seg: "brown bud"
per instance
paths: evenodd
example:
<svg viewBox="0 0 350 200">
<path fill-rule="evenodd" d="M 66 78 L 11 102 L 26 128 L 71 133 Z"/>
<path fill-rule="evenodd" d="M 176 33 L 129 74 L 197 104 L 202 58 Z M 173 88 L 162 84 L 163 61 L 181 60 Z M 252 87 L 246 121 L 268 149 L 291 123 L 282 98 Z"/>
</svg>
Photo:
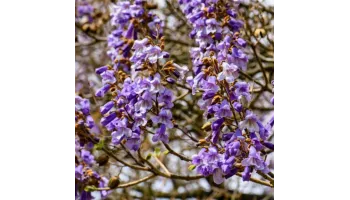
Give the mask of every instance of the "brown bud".
<svg viewBox="0 0 350 200">
<path fill-rule="evenodd" d="M 99 165 L 100 166 L 102 166 L 108 163 L 109 157 L 108 155 L 104 154 L 103 154 L 97 158 L 96 161 Z"/>
<path fill-rule="evenodd" d="M 87 24 L 82 25 L 82 29 L 84 32 L 88 30 L 89 28 L 89 24 L 85 23 Z"/>
<path fill-rule="evenodd" d="M 202 146 L 200 147 L 204 147 L 210 144 L 205 140 L 207 139 L 200 139 L 196 145 L 197 147 Z"/>
<path fill-rule="evenodd" d="M 211 130 L 211 122 L 208 122 L 206 123 L 201 127 L 202 129 L 207 131 Z"/>
<path fill-rule="evenodd" d="M 98 11 L 94 13 L 93 16 L 95 18 L 100 18 L 101 17 L 103 13 L 99 11 Z"/>
<path fill-rule="evenodd" d="M 166 62 L 163 67 L 165 68 L 166 67 L 172 66 L 173 64 L 173 60 L 170 60 Z"/>
<path fill-rule="evenodd" d="M 124 144 L 127 142 L 126 138 L 125 140 L 124 138 L 121 143 Z"/>
<path fill-rule="evenodd" d="M 215 95 L 214 98 L 213 98 L 211 103 L 213 104 L 218 103 L 221 101 L 221 96 L 219 95 Z"/>
<path fill-rule="evenodd" d="M 208 65 L 211 64 L 212 60 L 211 62 L 211 58 L 207 57 L 206 57 L 202 59 L 202 61 L 204 65 Z"/>
<path fill-rule="evenodd" d="M 256 29 L 254 33 L 255 37 L 260 37 L 258 36 L 263 37 L 266 35 L 266 31 L 263 29 L 259 28 L 257 29 Z"/>
<path fill-rule="evenodd" d="M 102 17 L 103 21 L 106 22 L 109 20 L 109 15 L 108 14 L 104 14 Z"/>
<path fill-rule="evenodd" d="M 90 27 L 89 27 L 91 31 L 95 32 L 97 29 L 97 27 L 95 23 L 90 24 Z"/>
<path fill-rule="evenodd" d="M 119 177 L 118 176 L 115 176 L 111 177 L 108 183 L 108 187 L 111 189 L 113 189 L 117 188 L 120 183 Z"/>
<path fill-rule="evenodd" d="M 243 167 L 241 163 L 235 163 L 234 166 L 238 168 L 242 168 Z"/>
<path fill-rule="evenodd" d="M 157 9 L 158 7 L 158 5 L 153 3 L 147 3 L 146 6 L 146 8 L 150 10 L 153 9 Z"/>
</svg>

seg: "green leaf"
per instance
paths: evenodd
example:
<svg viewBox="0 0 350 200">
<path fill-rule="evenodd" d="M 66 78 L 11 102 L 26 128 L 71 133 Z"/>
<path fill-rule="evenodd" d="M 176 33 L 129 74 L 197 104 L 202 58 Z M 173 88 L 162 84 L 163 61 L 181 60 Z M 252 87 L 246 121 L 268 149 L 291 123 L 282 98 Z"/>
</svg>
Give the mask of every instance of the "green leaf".
<svg viewBox="0 0 350 200">
<path fill-rule="evenodd" d="M 192 170 L 196 168 L 196 165 L 191 165 L 187 168 L 192 171 Z"/>
<path fill-rule="evenodd" d="M 100 143 L 95 144 L 94 147 L 96 150 L 102 150 L 104 146 L 104 140 L 102 139 L 98 142 Z"/>
<path fill-rule="evenodd" d="M 152 154 L 150 153 L 146 156 L 146 160 L 149 160 L 152 156 Z"/>
<path fill-rule="evenodd" d="M 155 154 L 155 156 L 159 157 L 161 153 L 161 151 L 159 147 L 156 147 L 154 152 Z"/>
<path fill-rule="evenodd" d="M 163 152 L 165 156 L 166 155 L 169 153 L 169 150 L 167 150 Z"/>
<path fill-rule="evenodd" d="M 91 192 L 96 190 L 97 188 L 94 186 L 87 186 L 83 189 L 87 192 Z"/>
</svg>

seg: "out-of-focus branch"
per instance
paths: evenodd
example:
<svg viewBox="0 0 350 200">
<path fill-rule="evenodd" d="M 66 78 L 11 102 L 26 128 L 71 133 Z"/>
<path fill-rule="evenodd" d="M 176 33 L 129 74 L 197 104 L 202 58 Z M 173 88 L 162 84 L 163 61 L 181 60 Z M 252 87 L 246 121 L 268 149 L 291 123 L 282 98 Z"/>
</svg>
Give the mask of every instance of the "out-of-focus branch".
<svg viewBox="0 0 350 200">
<path fill-rule="evenodd" d="M 163 142 L 164 145 L 169 152 L 170 153 L 178 157 L 182 160 L 187 161 L 193 161 L 189 158 L 188 158 L 185 156 L 176 152 L 172 149 L 171 148 L 169 145 Z"/>
</svg>

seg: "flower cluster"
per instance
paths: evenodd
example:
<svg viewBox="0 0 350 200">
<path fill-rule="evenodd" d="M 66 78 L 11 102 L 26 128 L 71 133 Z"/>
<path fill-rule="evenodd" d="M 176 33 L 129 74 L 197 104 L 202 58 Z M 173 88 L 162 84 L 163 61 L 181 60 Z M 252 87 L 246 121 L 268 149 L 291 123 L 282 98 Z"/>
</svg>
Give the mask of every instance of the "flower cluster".
<svg viewBox="0 0 350 200">
<path fill-rule="evenodd" d="M 140 36 L 144 37 L 148 36 L 152 38 L 161 37 L 163 24 L 161 20 L 154 14 L 145 8 L 146 1 L 142 0 L 136 0 L 134 5 L 127 1 L 119 1 L 113 8 L 111 15 L 111 23 L 115 28 L 112 32 L 108 37 L 108 45 L 110 49 L 107 53 L 111 59 L 115 62 L 114 69 L 122 69 L 129 72 L 130 68 L 128 60 L 130 57 L 131 49 L 133 45 L 134 40 L 138 40 Z"/>
<path fill-rule="evenodd" d="M 75 150 L 75 194 L 76 198 L 85 199 L 87 200 L 92 199 L 91 191 L 85 191 L 86 186 L 91 186 L 103 188 L 107 187 L 108 181 L 107 177 L 100 176 L 97 172 L 93 170 L 94 165 L 96 164 L 95 157 L 92 155 L 93 143 L 86 138 L 95 136 L 84 130 L 90 130 L 94 125 L 93 119 L 90 114 L 90 104 L 88 99 L 84 99 L 79 96 L 75 96 L 75 117 L 76 127 Z M 102 197 L 106 197 L 108 192 L 104 190 L 100 192 Z"/>
<path fill-rule="evenodd" d="M 90 103 L 88 99 L 84 99 L 79 96 L 76 96 L 75 99 L 75 121 L 77 124 L 81 124 L 87 127 L 87 128 L 91 128 L 94 126 L 94 122 L 93 119 L 90 114 Z"/>
<path fill-rule="evenodd" d="M 76 1 L 78 5 L 77 8 L 77 15 L 80 19 L 81 18 L 85 16 L 89 19 L 87 20 L 91 22 L 93 19 L 92 20 L 92 16 L 94 9 L 93 7 L 88 1 L 84 0 L 78 0 L 80 1 Z"/>
<path fill-rule="evenodd" d="M 107 130 L 111 132 L 112 140 L 112 144 L 117 145 L 123 142 L 131 150 L 138 150 L 140 146 L 142 134 L 148 127 L 152 127 L 152 124 L 158 127 L 152 139 L 154 142 L 161 141 L 167 143 L 169 139 L 166 133 L 166 128 L 173 128 L 172 115 L 170 110 L 173 106 L 174 96 L 172 90 L 164 86 L 175 82 L 174 78 L 184 78 L 184 74 L 188 71 L 186 67 L 181 67 L 171 61 L 166 62 L 165 58 L 169 58 L 169 54 L 163 50 L 164 44 L 164 40 L 161 36 L 161 22 L 157 16 L 145 10 L 144 1 L 136 1 L 134 5 L 126 1 L 121 1 L 115 6 L 112 15 L 112 23 L 116 28 L 109 37 L 108 43 L 112 48 L 109 54 L 116 64 L 113 66 L 104 66 L 96 69 L 96 73 L 101 75 L 103 86 L 96 93 L 96 97 L 102 97 L 110 91 L 112 96 L 111 100 L 101 107 L 100 110 L 103 115 L 101 123 Z"/>
<path fill-rule="evenodd" d="M 106 127 L 108 131 L 111 131 L 112 141 L 114 145 L 120 144 L 122 140 L 126 140 L 126 146 L 132 150 L 138 150 L 140 145 L 140 137 L 148 121 L 151 119 L 154 124 L 159 124 L 160 128 L 153 137 L 154 142 L 160 140 L 164 142 L 168 142 L 168 137 L 165 133 L 165 128 L 173 128 L 172 117 L 170 110 L 173 106 L 172 99 L 173 101 L 173 92 L 162 85 L 160 76 L 158 73 L 154 75 L 146 78 L 137 77 L 134 81 L 130 78 L 127 78 L 124 82 L 121 90 L 116 90 L 117 96 L 100 108 L 101 113 L 105 115 L 101 120 L 101 124 Z M 158 107 L 159 111 L 154 108 Z"/>
<path fill-rule="evenodd" d="M 79 155 L 81 156 L 78 159 L 80 162 L 76 159 L 75 174 L 75 195 L 76 199 L 79 198 L 83 200 L 88 200 L 93 199 L 92 194 L 91 196 L 91 191 L 87 190 L 87 188 L 92 187 L 106 188 L 108 185 L 109 180 L 105 177 L 100 175 L 95 171 L 92 169 L 94 162 L 95 164 L 94 158 L 95 157 L 90 154 L 90 151 L 86 150 L 82 147 L 80 147 L 80 150 L 81 149 L 79 153 L 76 152 L 76 156 Z M 109 192 L 105 190 L 101 190 L 103 191 L 100 191 L 101 197 L 104 198 L 108 195 Z M 76 150 L 77 152 L 77 148 L 76 146 Z M 79 147 L 78 150 L 79 151 Z"/>
<path fill-rule="evenodd" d="M 269 170 L 262 156 L 264 148 L 273 148 L 273 144 L 267 141 L 273 125 L 273 119 L 268 124 L 264 125 L 253 112 L 248 108 L 252 97 L 249 83 L 239 80 L 240 71 L 245 71 L 247 67 L 248 57 L 244 52 L 244 48 L 247 44 L 240 36 L 240 28 L 243 27 L 243 22 L 237 19 L 237 15 L 234 2 L 230 1 L 206 0 L 179 0 L 179 1 L 188 20 L 193 27 L 190 37 L 195 39 L 198 46 L 190 50 L 193 66 L 194 78 L 188 77 L 187 82 L 192 88 L 192 94 L 203 91 L 202 98 L 198 103 L 199 107 L 204 111 L 204 115 L 211 124 L 211 133 L 205 140 L 210 144 L 210 148 L 203 148 L 198 154 L 193 157 L 193 164 L 197 166 L 197 172 L 206 176 L 213 175 L 215 183 L 219 184 L 223 182 L 224 178 L 229 178 L 238 172 L 242 172 L 243 180 L 248 181 L 253 170 L 268 174 Z"/>
</svg>

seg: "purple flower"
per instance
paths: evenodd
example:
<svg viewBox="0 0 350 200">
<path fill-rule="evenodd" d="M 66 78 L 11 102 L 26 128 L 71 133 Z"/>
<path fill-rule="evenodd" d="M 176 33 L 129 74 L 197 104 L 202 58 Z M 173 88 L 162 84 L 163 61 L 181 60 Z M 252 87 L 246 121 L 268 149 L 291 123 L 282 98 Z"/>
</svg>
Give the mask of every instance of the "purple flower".
<svg viewBox="0 0 350 200">
<path fill-rule="evenodd" d="M 77 179 L 81 179 L 81 178 L 83 175 L 83 165 L 79 165 L 75 167 L 75 178 Z"/>
<path fill-rule="evenodd" d="M 203 93 L 203 95 L 202 99 L 204 100 L 208 100 L 209 98 L 209 100 L 213 98 L 216 94 L 215 92 L 211 91 L 205 91 L 207 92 Z"/>
<path fill-rule="evenodd" d="M 159 113 L 159 115 L 152 118 L 153 123 L 157 124 L 158 123 L 164 124 L 167 128 L 173 128 L 173 124 L 171 120 L 172 118 L 172 114 L 170 110 L 166 109 L 164 109 L 162 108 Z"/>
<path fill-rule="evenodd" d="M 171 84 L 175 84 L 176 82 L 173 78 L 169 77 L 165 79 L 167 80 L 166 81 Z"/>
<path fill-rule="evenodd" d="M 234 141 L 226 143 L 225 148 L 225 157 L 228 158 L 236 156 L 238 156 L 240 152 L 240 147 L 241 145 L 239 141 L 238 140 L 234 140 Z"/>
<path fill-rule="evenodd" d="M 173 65 L 175 68 L 175 70 L 174 75 L 178 78 L 180 78 L 180 80 L 183 80 L 185 76 L 185 74 L 189 71 L 187 66 L 182 66 L 182 67 L 175 63 L 173 63 Z"/>
<path fill-rule="evenodd" d="M 163 88 L 162 83 L 161 85 L 160 75 L 158 73 L 154 76 L 153 80 L 150 81 L 151 85 L 150 92 L 155 93 L 160 92 Z"/>
<path fill-rule="evenodd" d="M 92 117 L 90 116 L 92 115 L 88 115 L 87 117 L 86 115 L 86 124 L 85 125 L 89 128 L 93 128 L 95 124 L 94 125 L 94 121 Z"/>
<path fill-rule="evenodd" d="M 227 12 L 227 14 L 231 16 L 232 18 L 236 18 L 237 16 L 236 12 L 234 10 L 230 9 L 228 9 Z"/>
<path fill-rule="evenodd" d="M 242 47 L 246 47 L 246 41 L 243 39 L 242 38 L 238 38 L 237 41 L 238 45 L 240 45 Z"/>
<path fill-rule="evenodd" d="M 137 77 L 139 78 L 136 78 L 134 82 L 135 84 L 134 83 L 135 88 L 131 89 L 137 94 L 141 94 L 144 91 L 149 90 L 151 87 L 151 82 L 147 79 L 141 78 Z"/>
<path fill-rule="evenodd" d="M 221 118 L 217 120 L 212 123 L 211 127 L 213 131 L 219 131 L 221 127 L 221 126 L 224 122 L 225 121 L 224 118 Z"/>
<path fill-rule="evenodd" d="M 112 84 L 116 82 L 116 77 L 115 79 L 114 71 L 112 70 L 108 70 L 104 72 L 101 75 L 102 79 L 102 83 L 105 84 L 110 83 L 108 84 Z"/>
<path fill-rule="evenodd" d="M 250 101 L 251 97 L 249 90 L 249 85 L 245 82 L 237 82 L 235 85 L 236 89 L 235 92 L 237 96 L 242 97 L 242 96 L 246 98 L 247 101 Z"/>
<path fill-rule="evenodd" d="M 269 136 L 271 133 L 271 127 L 269 123 L 265 126 L 263 126 L 263 124 L 259 121 L 257 122 L 259 126 L 259 134 L 261 139 L 266 140 Z"/>
<path fill-rule="evenodd" d="M 100 177 L 102 178 L 99 180 L 99 188 L 104 188 L 108 187 L 108 182 L 110 181 L 106 178 L 104 177 Z M 105 191 L 107 190 L 103 190 L 101 191 L 100 191 L 102 199 L 103 198 L 105 198 L 110 192 Z"/>
<path fill-rule="evenodd" d="M 247 114 L 244 121 L 241 121 L 239 124 L 239 128 L 242 130 L 246 128 L 250 132 L 258 132 L 259 130 L 259 126 L 257 122 L 258 122 L 256 115 L 252 112 L 251 111 L 247 111 Z"/>
<path fill-rule="evenodd" d="M 202 163 L 203 162 L 203 158 L 204 152 L 207 150 L 205 149 L 203 147 L 197 155 L 193 155 L 192 158 L 192 162 L 194 165 L 198 165 Z"/>
<path fill-rule="evenodd" d="M 217 45 L 217 49 L 220 50 L 224 57 L 226 58 L 227 55 L 230 47 L 231 47 L 231 43 L 232 39 L 230 38 L 233 38 L 228 35 L 226 35 L 223 41 L 222 41 Z"/>
<path fill-rule="evenodd" d="M 270 142 L 264 141 L 263 144 L 264 146 L 272 150 L 274 150 L 274 144 Z"/>
<path fill-rule="evenodd" d="M 228 64 L 227 62 L 223 62 L 222 64 L 223 68 L 223 71 L 218 74 L 218 80 L 221 81 L 225 79 L 228 83 L 233 83 L 235 79 L 239 76 L 239 69 L 236 65 L 232 64 Z"/>
<path fill-rule="evenodd" d="M 208 19 L 205 21 L 206 25 L 206 32 L 209 33 L 215 33 L 219 27 L 218 24 L 218 22 L 213 18 L 209 18 L 211 19 Z"/>
<path fill-rule="evenodd" d="M 143 49 L 143 47 L 147 45 L 148 41 L 149 41 L 148 38 L 145 38 L 141 40 L 135 40 L 132 48 L 133 49 L 136 51 Z"/>
<path fill-rule="evenodd" d="M 150 92 L 146 91 L 146 93 L 145 91 L 141 97 L 140 96 L 138 101 L 135 105 L 135 109 L 136 111 L 140 111 L 141 113 L 145 113 L 152 107 L 153 103 L 152 98 L 152 94 Z"/>
<path fill-rule="evenodd" d="M 237 102 L 234 102 L 233 105 L 234 109 L 238 112 L 241 112 L 243 108 L 241 104 Z"/>
<path fill-rule="evenodd" d="M 159 60 L 157 59 L 164 58 L 168 58 L 169 56 L 170 55 L 166 52 L 164 52 L 159 48 L 161 47 L 155 46 L 148 46 L 145 50 L 146 55 L 147 53 L 147 58 L 149 61 L 149 62 L 153 64 L 157 62 Z"/>
<path fill-rule="evenodd" d="M 98 74 L 100 74 L 104 72 L 108 69 L 108 66 L 103 66 L 98 68 L 94 71 Z"/>
<path fill-rule="evenodd" d="M 189 18 L 190 22 L 192 22 L 193 23 L 204 15 L 204 13 L 205 12 L 201 11 L 197 13 L 196 13 Z"/>
<path fill-rule="evenodd" d="M 226 99 L 222 101 L 221 104 L 216 107 L 214 107 L 215 115 L 217 118 L 232 117 L 232 113 L 230 109 L 230 106 Z"/>
<path fill-rule="evenodd" d="M 203 81 L 204 82 L 203 84 L 203 88 L 205 92 L 206 93 L 211 92 L 215 94 L 219 89 L 219 87 L 216 82 L 216 77 L 214 76 L 209 76 L 208 79 Z"/>
<path fill-rule="evenodd" d="M 214 171 L 213 175 L 213 179 L 216 184 L 222 184 L 220 183 L 224 182 L 224 176 L 221 168 L 216 168 Z"/>
<path fill-rule="evenodd" d="M 128 149 L 136 151 L 139 149 L 141 142 L 139 134 L 135 133 L 133 133 L 131 137 L 127 139 L 126 144 L 125 144 Z"/>
<path fill-rule="evenodd" d="M 197 87 L 199 83 L 203 78 L 204 76 L 204 72 L 200 72 L 193 80 L 192 89 L 192 94 L 193 96 L 196 92 Z"/>
<path fill-rule="evenodd" d="M 80 111 L 85 115 L 89 115 L 90 113 L 90 103 L 88 99 L 84 99 L 79 96 L 75 96 L 75 111 Z"/>
<path fill-rule="evenodd" d="M 192 163 L 196 165 L 196 169 L 197 173 L 199 173 L 205 176 L 208 176 L 215 173 L 214 181 L 218 184 L 222 183 L 223 179 L 223 174 L 221 169 L 220 168 L 220 164 L 222 159 L 222 155 L 218 153 L 216 148 L 214 147 L 210 147 L 207 151 L 203 148 L 198 154 L 193 156 L 192 159 Z"/>
<path fill-rule="evenodd" d="M 103 97 L 107 92 L 110 88 L 111 86 L 108 84 L 105 85 L 98 90 L 95 95 L 95 96 L 99 97 Z"/>
<path fill-rule="evenodd" d="M 161 124 L 159 129 L 156 132 L 152 138 L 152 141 L 155 142 L 156 142 L 160 140 L 165 143 L 168 143 L 169 141 L 168 135 L 166 133 L 165 135 L 166 127 L 164 124 Z"/>
<path fill-rule="evenodd" d="M 254 166 L 257 170 L 261 170 L 263 171 L 266 167 L 266 165 L 264 161 L 256 150 L 254 146 L 251 146 L 250 148 L 248 157 L 242 160 L 242 165 L 245 166 Z"/>
<path fill-rule="evenodd" d="M 160 106 L 164 106 L 164 108 L 172 108 L 174 104 L 172 103 L 173 97 L 174 99 L 173 93 L 172 91 L 168 89 L 164 89 L 159 95 L 158 100 Z"/>
<path fill-rule="evenodd" d="M 133 115 L 134 122 L 133 129 L 134 130 L 137 128 L 135 127 L 144 126 L 145 126 L 147 122 L 146 115 L 146 113 L 139 112 L 135 112 Z"/>
<path fill-rule="evenodd" d="M 246 166 L 242 174 L 242 177 L 243 181 L 249 181 L 251 176 L 251 171 L 249 166 Z"/>
<path fill-rule="evenodd" d="M 105 104 L 105 105 L 100 107 L 100 111 L 102 115 L 106 114 L 108 111 L 112 109 L 115 104 L 114 101 L 110 101 Z"/>
<path fill-rule="evenodd" d="M 117 116 L 116 112 L 113 112 L 111 113 L 107 116 L 102 118 L 101 120 L 101 124 L 104 126 L 106 126 L 108 124 L 117 117 Z"/>
<path fill-rule="evenodd" d="M 84 149 L 82 149 L 81 152 L 81 157 L 86 164 L 90 165 L 94 163 L 94 158 L 93 154 L 92 156 L 90 152 Z"/>
<path fill-rule="evenodd" d="M 115 131 L 111 133 L 112 138 L 111 142 L 115 145 L 117 145 L 121 143 L 121 142 L 125 137 L 125 135 L 123 134 L 119 134 Z"/>
<path fill-rule="evenodd" d="M 122 135 L 127 136 L 125 137 L 130 137 L 132 133 L 132 131 L 129 127 L 128 129 L 128 121 L 125 117 L 124 119 L 118 121 L 118 122 L 116 126 L 116 132 L 115 130 L 112 134 L 112 137 L 116 137 Z"/>
</svg>

